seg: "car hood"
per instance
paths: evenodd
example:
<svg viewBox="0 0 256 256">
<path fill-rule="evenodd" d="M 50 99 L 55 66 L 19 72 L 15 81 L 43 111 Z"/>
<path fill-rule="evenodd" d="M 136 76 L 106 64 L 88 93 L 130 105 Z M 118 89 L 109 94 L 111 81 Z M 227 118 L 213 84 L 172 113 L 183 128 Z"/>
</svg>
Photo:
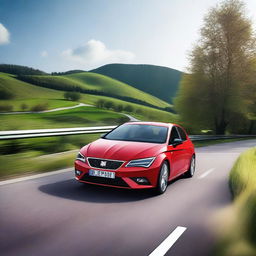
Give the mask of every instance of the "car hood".
<svg viewBox="0 0 256 256">
<path fill-rule="evenodd" d="M 81 153 L 88 157 L 93 157 L 107 159 L 121 160 L 128 161 L 133 159 L 137 159 L 156 156 L 167 149 L 165 144 L 159 144 L 139 142 L 123 141 L 111 140 L 103 139 L 99 139 L 81 149 Z"/>
</svg>

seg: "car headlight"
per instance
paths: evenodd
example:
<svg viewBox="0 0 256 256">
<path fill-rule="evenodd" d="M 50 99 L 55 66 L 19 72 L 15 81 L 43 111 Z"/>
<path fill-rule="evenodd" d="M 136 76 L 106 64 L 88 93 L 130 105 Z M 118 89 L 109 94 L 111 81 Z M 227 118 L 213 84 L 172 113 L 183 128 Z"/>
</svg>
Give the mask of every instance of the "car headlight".
<svg viewBox="0 0 256 256">
<path fill-rule="evenodd" d="M 146 168 L 151 166 L 151 165 L 155 159 L 155 157 L 150 157 L 152 158 L 148 158 L 140 159 L 132 160 L 125 166 L 128 167 L 146 167 Z"/>
<path fill-rule="evenodd" d="M 79 152 L 76 158 L 76 160 L 83 161 L 81 162 L 86 162 L 86 157 L 80 152 Z"/>
</svg>

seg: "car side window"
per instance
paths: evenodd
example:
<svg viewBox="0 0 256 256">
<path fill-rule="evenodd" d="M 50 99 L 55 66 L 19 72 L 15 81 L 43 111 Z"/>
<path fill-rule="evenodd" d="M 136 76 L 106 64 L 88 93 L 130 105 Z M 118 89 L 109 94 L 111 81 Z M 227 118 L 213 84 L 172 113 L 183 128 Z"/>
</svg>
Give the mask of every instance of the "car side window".
<svg viewBox="0 0 256 256">
<path fill-rule="evenodd" d="M 173 126 L 171 132 L 169 143 L 170 144 L 172 144 L 176 138 L 180 139 L 180 136 L 177 130 L 176 126 Z"/>
<path fill-rule="evenodd" d="M 177 127 L 178 129 L 178 131 L 182 140 L 185 141 L 187 138 L 187 136 L 185 132 L 181 127 Z"/>
</svg>

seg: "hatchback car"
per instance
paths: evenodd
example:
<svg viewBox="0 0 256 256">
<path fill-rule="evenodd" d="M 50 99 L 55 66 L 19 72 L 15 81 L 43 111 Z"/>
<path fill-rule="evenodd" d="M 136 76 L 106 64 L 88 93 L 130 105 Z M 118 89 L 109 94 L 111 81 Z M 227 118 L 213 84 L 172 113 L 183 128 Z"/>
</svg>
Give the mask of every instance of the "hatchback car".
<svg viewBox="0 0 256 256">
<path fill-rule="evenodd" d="M 181 126 L 174 124 L 155 122 L 129 122 L 119 126 L 103 136 L 99 139 L 83 147 L 78 154 L 75 163 L 75 171 L 76 179 L 80 182 L 121 188 L 136 189 L 142 189 L 155 188 L 160 195 L 165 192 L 168 186 L 168 182 L 183 174 L 189 177 L 193 177 L 195 170 L 195 155 L 194 146 L 185 131 Z"/>
</svg>

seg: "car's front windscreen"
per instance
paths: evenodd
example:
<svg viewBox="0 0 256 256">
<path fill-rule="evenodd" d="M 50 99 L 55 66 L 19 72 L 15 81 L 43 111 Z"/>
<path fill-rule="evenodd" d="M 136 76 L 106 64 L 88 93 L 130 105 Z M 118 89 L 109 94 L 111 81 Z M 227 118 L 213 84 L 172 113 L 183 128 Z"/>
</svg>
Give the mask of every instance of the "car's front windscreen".
<svg viewBox="0 0 256 256">
<path fill-rule="evenodd" d="M 109 133 L 102 138 L 111 140 L 132 141 L 143 142 L 156 143 L 165 143 L 167 138 L 168 128 L 163 126 L 150 125 L 138 124 L 126 124 L 120 126 Z"/>
</svg>

